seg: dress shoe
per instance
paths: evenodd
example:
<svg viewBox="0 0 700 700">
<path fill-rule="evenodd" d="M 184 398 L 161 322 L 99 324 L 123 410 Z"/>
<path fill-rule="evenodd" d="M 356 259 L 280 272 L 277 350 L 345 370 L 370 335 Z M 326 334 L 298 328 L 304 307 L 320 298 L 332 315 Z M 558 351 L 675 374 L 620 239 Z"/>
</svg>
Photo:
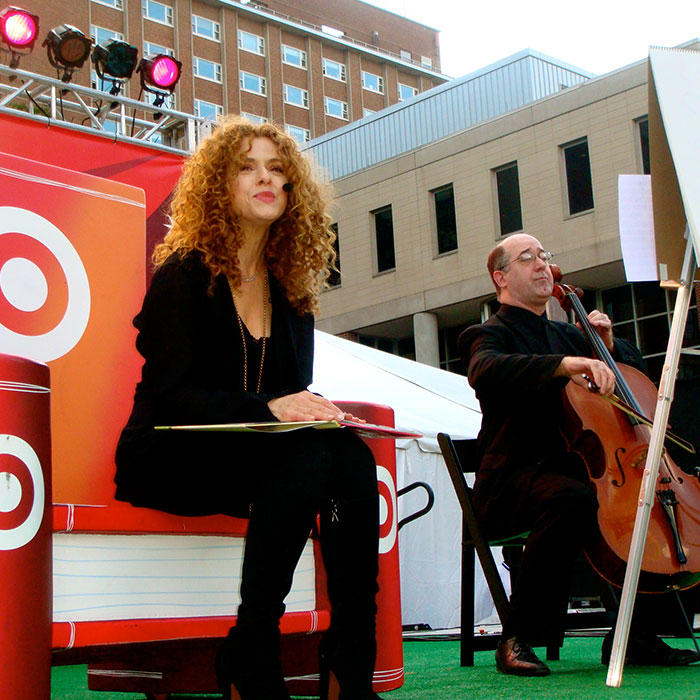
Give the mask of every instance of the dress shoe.
<svg viewBox="0 0 700 700">
<path fill-rule="evenodd" d="M 676 666 L 683 666 L 700 660 L 700 655 L 696 650 L 684 649 L 677 649 L 668 645 L 656 635 L 650 633 L 631 634 L 627 643 L 626 662 L 633 665 Z M 605 665 L 609 664 L 613 642 L 614 628 L 605 635 L 601 650 L 601 662 Z"/>
<path fill-rule="evenodd" d="M 516 636 L 499 643 L 495 656 L 498 669 L 505 674 L 525 676 L 545 676 L 550 674 L 550 670 L 547 665 L 538 658 L 529 644 L 520 641 Z"/>
</svg>

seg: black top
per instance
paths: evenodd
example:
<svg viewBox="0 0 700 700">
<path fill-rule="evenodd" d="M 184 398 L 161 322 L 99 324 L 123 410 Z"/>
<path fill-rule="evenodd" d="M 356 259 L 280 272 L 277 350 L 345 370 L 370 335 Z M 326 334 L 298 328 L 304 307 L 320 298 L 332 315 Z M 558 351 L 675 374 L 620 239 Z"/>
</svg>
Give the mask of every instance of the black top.
<svg viewBox="0 0 700 700">
<path fill-rule="evenodd" d="M 254 339 L 248 334 L 248 391 L 243 391 L 243 349 L 240 330 L 228 282 L 223 274 L 216 278 L 212 294 L 208 292 L 210 273 L 196 252 L 181 260 L 173 253 L 155 273 L 140 312 L 133 321 L 138 331 L 136 346 L 144 361 L 141 380 L 136 387 L 133 410 L 120 438 L 117 453 L 117 499 L 145 504 L 156 480 L 144 479 L 144 475 L 163 471 L 193 458 L 202 459 L 200 438 L 190 433 L 192 450 L 183 449 L 184 436 L 176 450 L 169 451 L 168 433 L 152 430 L 155 425 L 220 423 L 276 420 L 266 404 L 271 398 L 305 390 L 312 380 L 314 320 L 310 314 L 300 315 L 291 307 L 274 279 L 270 276 L 271 335 L 267 342 L 262 393 L 255 393 L 259 368 Z M 161 455 L 163 464 L 157 464 Z"/>
<path fill-rule="evenodd" d="M 573 324 L 551 321 L 522 308 L 504 305 L 484 324 L 472 326 L 462 333 L 458 342 L 471 384 L 480 402 L 483 417 L 479 438 L 479 472 L 477 478 L 478 499 L 490 498 L 513 470 L 532 469 L 544 463 L 555 464 L 567 449 L 560 430 L 560 422 L 563 414 L 562 391 L 569 379 L 553 375 L 565 355 L 592 357 L 592 353 L 584 334 Z M 641 369 L 642 359 L 638 350 L 626 340 L 615 339 L 614 359 Z"/>
</svg>

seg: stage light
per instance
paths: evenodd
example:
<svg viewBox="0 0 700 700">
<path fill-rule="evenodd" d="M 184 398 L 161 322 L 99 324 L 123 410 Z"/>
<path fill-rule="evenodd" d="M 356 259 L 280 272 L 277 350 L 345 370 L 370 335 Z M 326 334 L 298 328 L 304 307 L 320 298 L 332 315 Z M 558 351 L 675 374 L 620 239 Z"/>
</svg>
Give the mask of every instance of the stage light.
<svg viewBox="0 0 700 700">
<path fill-rule="evenodd" d="M 60 80 L 67 82 L 71 80 L 73 72 L 83 66 L 90 54 L 92 46 L 92 40 L 88 38 L 78 29 L 71 25 L 65 24 L 54 28 L 48 34 L 42 45 L 47 48 L 48 61 L 58 70 L 64 70 Z"/>
<path fill-rule="evenodd" d="M 163 53 L 141 58 L 137 71 L 140 75 L 142 89 L 155 95 L 154 106 L 158 107 L 162 105 L 168 95 L 172 94 L 181 76 L 182 63 L 171 56 Z"/>
<path fill-rule="evenodd" d="M 39 20 L 38 16 L 17 7 L 11 6 L 0 11 L 0 41 L 7 45 L 8 49 L 1 49 L 11 53 L 10 68 L 16 68 L 19 63 L 20 56 L 29 54 L 33 49 L 38 34 Z"/>
<path fill-rule="evenodd" d="M 137 63 L 138 53 L 137 48 L 121 40 L 111 38 L 104 41 L 94 48 L 92 58 L 98 76 L 103 80 L 111 80 L 112 84 L 110 94 L 115 95 L 119 94 L 123 82 L 131 78 Z"/>
</svg>

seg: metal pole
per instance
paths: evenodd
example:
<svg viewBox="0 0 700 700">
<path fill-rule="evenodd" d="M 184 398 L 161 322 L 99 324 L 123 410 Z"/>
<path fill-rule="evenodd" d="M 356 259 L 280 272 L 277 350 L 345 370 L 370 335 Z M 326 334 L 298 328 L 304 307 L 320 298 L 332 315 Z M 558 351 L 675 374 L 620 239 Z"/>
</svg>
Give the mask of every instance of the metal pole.
<svg viewBox="0 0 700 700">
<path fill-rule="evenodd" d="M 660 462 L 673 394 L 684 330 L 689 307 L 696 261 L 690 234 L 686 225 L 687 243 L 681 276 L 681 285 L 678 289 L 665 361 L 658 393 L 656 409 L 642 482 L 621 599 L 611 653 L 606 685 L 613 687 L 620 687 L 630 627 L 651 510 L 654 503 Z"/>
</svg>

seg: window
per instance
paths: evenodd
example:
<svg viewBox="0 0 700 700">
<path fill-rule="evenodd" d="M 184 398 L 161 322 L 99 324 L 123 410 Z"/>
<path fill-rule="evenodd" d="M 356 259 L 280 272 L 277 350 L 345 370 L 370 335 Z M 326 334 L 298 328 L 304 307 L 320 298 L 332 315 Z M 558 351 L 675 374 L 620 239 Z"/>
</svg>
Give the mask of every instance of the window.
<svg viewBox="0 0 700 700">
<path fill-rule="evenodd" d="M 142 0 L 142 11 L 143 17 L 169 26 L 173 26 L 173 9 L 172 7 L 156 1 L 157 0 Z"/>
<path fill-rule="evenodd" d="M 305 70 L 307 66 L 307 56 L 306 52 L 300 49 L 282 44 L 282 61 L 287 64 L 296 66 Z"/>
<path fill-rule="evenodd" d="M 518 169 L 517 162 L 495 169 L 496 184 L 500 234 L 502 236 L 522 230 L 522 217 Z"/>
<path fill-rule="evenodd" d="M 657 382 L 660 378 L 665 357 L 675 302 L 675 295 L 659 286 L 658 282 L 635 282 L 601 291 L 602 310 L 611 318 L 615 336 L 627 339 L 638 346 L 644 358 L 646 372 L 652 380 Z M 682 343 L 683 348 L 697 348 L 700 344 L 700 334 L 698 328 L 698 314 L 695 300 L 692 300 Z M 698 368 L 691 366 L 679 367 L 679 372 L 689 375 L 697 374 Z"/>
<path fill-rule="evenodd" d="M 376 258 L 377 274 L 395 269 L 395 253 L 393 228 L 392 209 L 391 205 L 372 211 L 374 220 L 376 251 Z"/>
<path fill-rule="evenodd" d="M 338 223 L 333 223 L 330 227 L 335 234 L 335 239 L 333 243 L 333 247 L 336 254 L 335 265 L 337 271 L 333 269 L 329 270 L 329 275 L 327 282 L 330 287 L 335 287 L 339 286 L 341 282 L 340 265 L 340 255 L 338 233 Z"/>
<path fill-rule="evenodd" d="M 201 58 L 194 57 L 193 62 L 193 72 L 195 76 L 212 81 L 222 83 L 222 69 L 221 64 Z"/>
<path fill-rule="evenodd" d="M 323 75 L 332 79 L 344 82 L 346 81 L 346 67 L 345 65 L 329 59 L 324 58 L 322 64 Z"/>
<path fill-rule="evenodd" d="M 364 89 L 383 94 L 384 90 L 383 78 L 372 73 L 362 71 L 362 85 Z"/>
<path fill-rule="evenodd" d="M 300 144 L 302 144 L 310 140 L 310 132 L 308 129 L 292 125 L 286 125 L 285 128 L 286 132 Z"/>
<path fill-rule="evenodd" d="M 241 49 L 247 51 L 261 55 L 265 55 L 265 47 L 264 38 L 260 36 L 240 30 L 238 32 L 238 44 Z"/>
<path fill-rule="evenodd" d="M 239 115 L 254 124 L 263 124 L 267 122 L 267 118 L 262 116 L 250 113 L 245 112 L 241 112 Z"/>
<path fill-rule="evenodd" d="M 223 114 L 223 106 L 213 103 L 208 102 L 203 100 L 195 99 L 195 115 L 199 117 L 206 118 L 212 121 L 216 121 L 217 117 Z"/>
<path fill-rule="evenodd" d="M 283 87 L 284 101 L 289 104 L 296 105 L 308 109 L 308 91 L 304 89 L 295 86 L 284 84 Z"/>
<path fill-rule="evenodd" d="M 114 39 L 123 41 L 124 35 L 118 32 L 93 25 L 91 27 L 91 37 L 94 41 L 96 45 L 101 43 L 109 39 Z"/>
<path fill-rule="evenodd" d="M 340 119 L 347 120 L 348 118 L 348 106 L 346 102 L 327 97 L 324 98 L 325 110 L 325 115 L 332 116 Z"/>
<path fill-rule="evenodd" d="M 221 36 L 219 23 L 197 15 L 192 15 L 192 33 L 195 35 L 219 42 Z"/>
<path fill-rule="evenodd" d="M 168 109 L 175 109 L 175 93 L 165 95 L 164 100 L 162 106 Z M 158 96 L 152 93 L 145 92 L 142 99 L 150 104 L 154 104 Z"/>
<path fill-rule="evenodd" d="M 640 156 L 643 174 L 651 174 L 650 164 L 649 139 L 649 124 L 648 117 L 645 117 L 638 120 L 637 124 L 639 136 Z"/>
<path fill-rule="evenodd" d="M 566 176 L 566 181 L 569 210 L 569 214 L 572 215 L 594 209 L 594 204 L 589 152 L 587 139 L 584 139 L 562 146 Z"/>
<path fill-rule="evenodd" d="M 421 65 L 424 67 L 431 68 L 432 66 L 432 61 L 431 57 L 421 56 Z"/>
<path fill-rule="evenodd" d="M 240 87 L 243 90 L 261 95 L 266 95 L 266 79 L 260 76 L 242 71 L 239 74 Z"/>
<path fill-rule="evenodd" d="M 454 193 L 453 185 L 449 184 L 432 191 L 434 202 L 436 230 L 437 236 L 437 248 L 438 254 L 446 253 L 457 250 L 458 246 Z"/>
<path fill-rule="evenodd" d="M 411 52 L 409 51 L 404 50 L 400 50 L 400 58 L 403 60 L 407 61 L 411 61 Z"/>
<path fill-rule="evenodd" d="M 375 113 L 375 110 L 371 110 L 366 108 L 363 108 L 363 117 L 366 117 L 370 115 Z"/>
<path fill-rule="evenodd" d="M 166 54 L 174 57 L 174 50 L 160 45 L 149 42 L 144 42 L 144 54 L 145 56 L 161 54 Z"/>
<path fill-rule="evenodd" d="M 119 10 L 123 9 L 123 0 L 92 0 L 94 2 L 108 6 L 112 7 Z"/>
<path fill-rule="evenodd" d="M 400 83 L 398 84 L 399 92 L 399 101 L 407 100 L 415 96 L 418 92 L 417 88 L 404 84 Z"/>
</svg>

